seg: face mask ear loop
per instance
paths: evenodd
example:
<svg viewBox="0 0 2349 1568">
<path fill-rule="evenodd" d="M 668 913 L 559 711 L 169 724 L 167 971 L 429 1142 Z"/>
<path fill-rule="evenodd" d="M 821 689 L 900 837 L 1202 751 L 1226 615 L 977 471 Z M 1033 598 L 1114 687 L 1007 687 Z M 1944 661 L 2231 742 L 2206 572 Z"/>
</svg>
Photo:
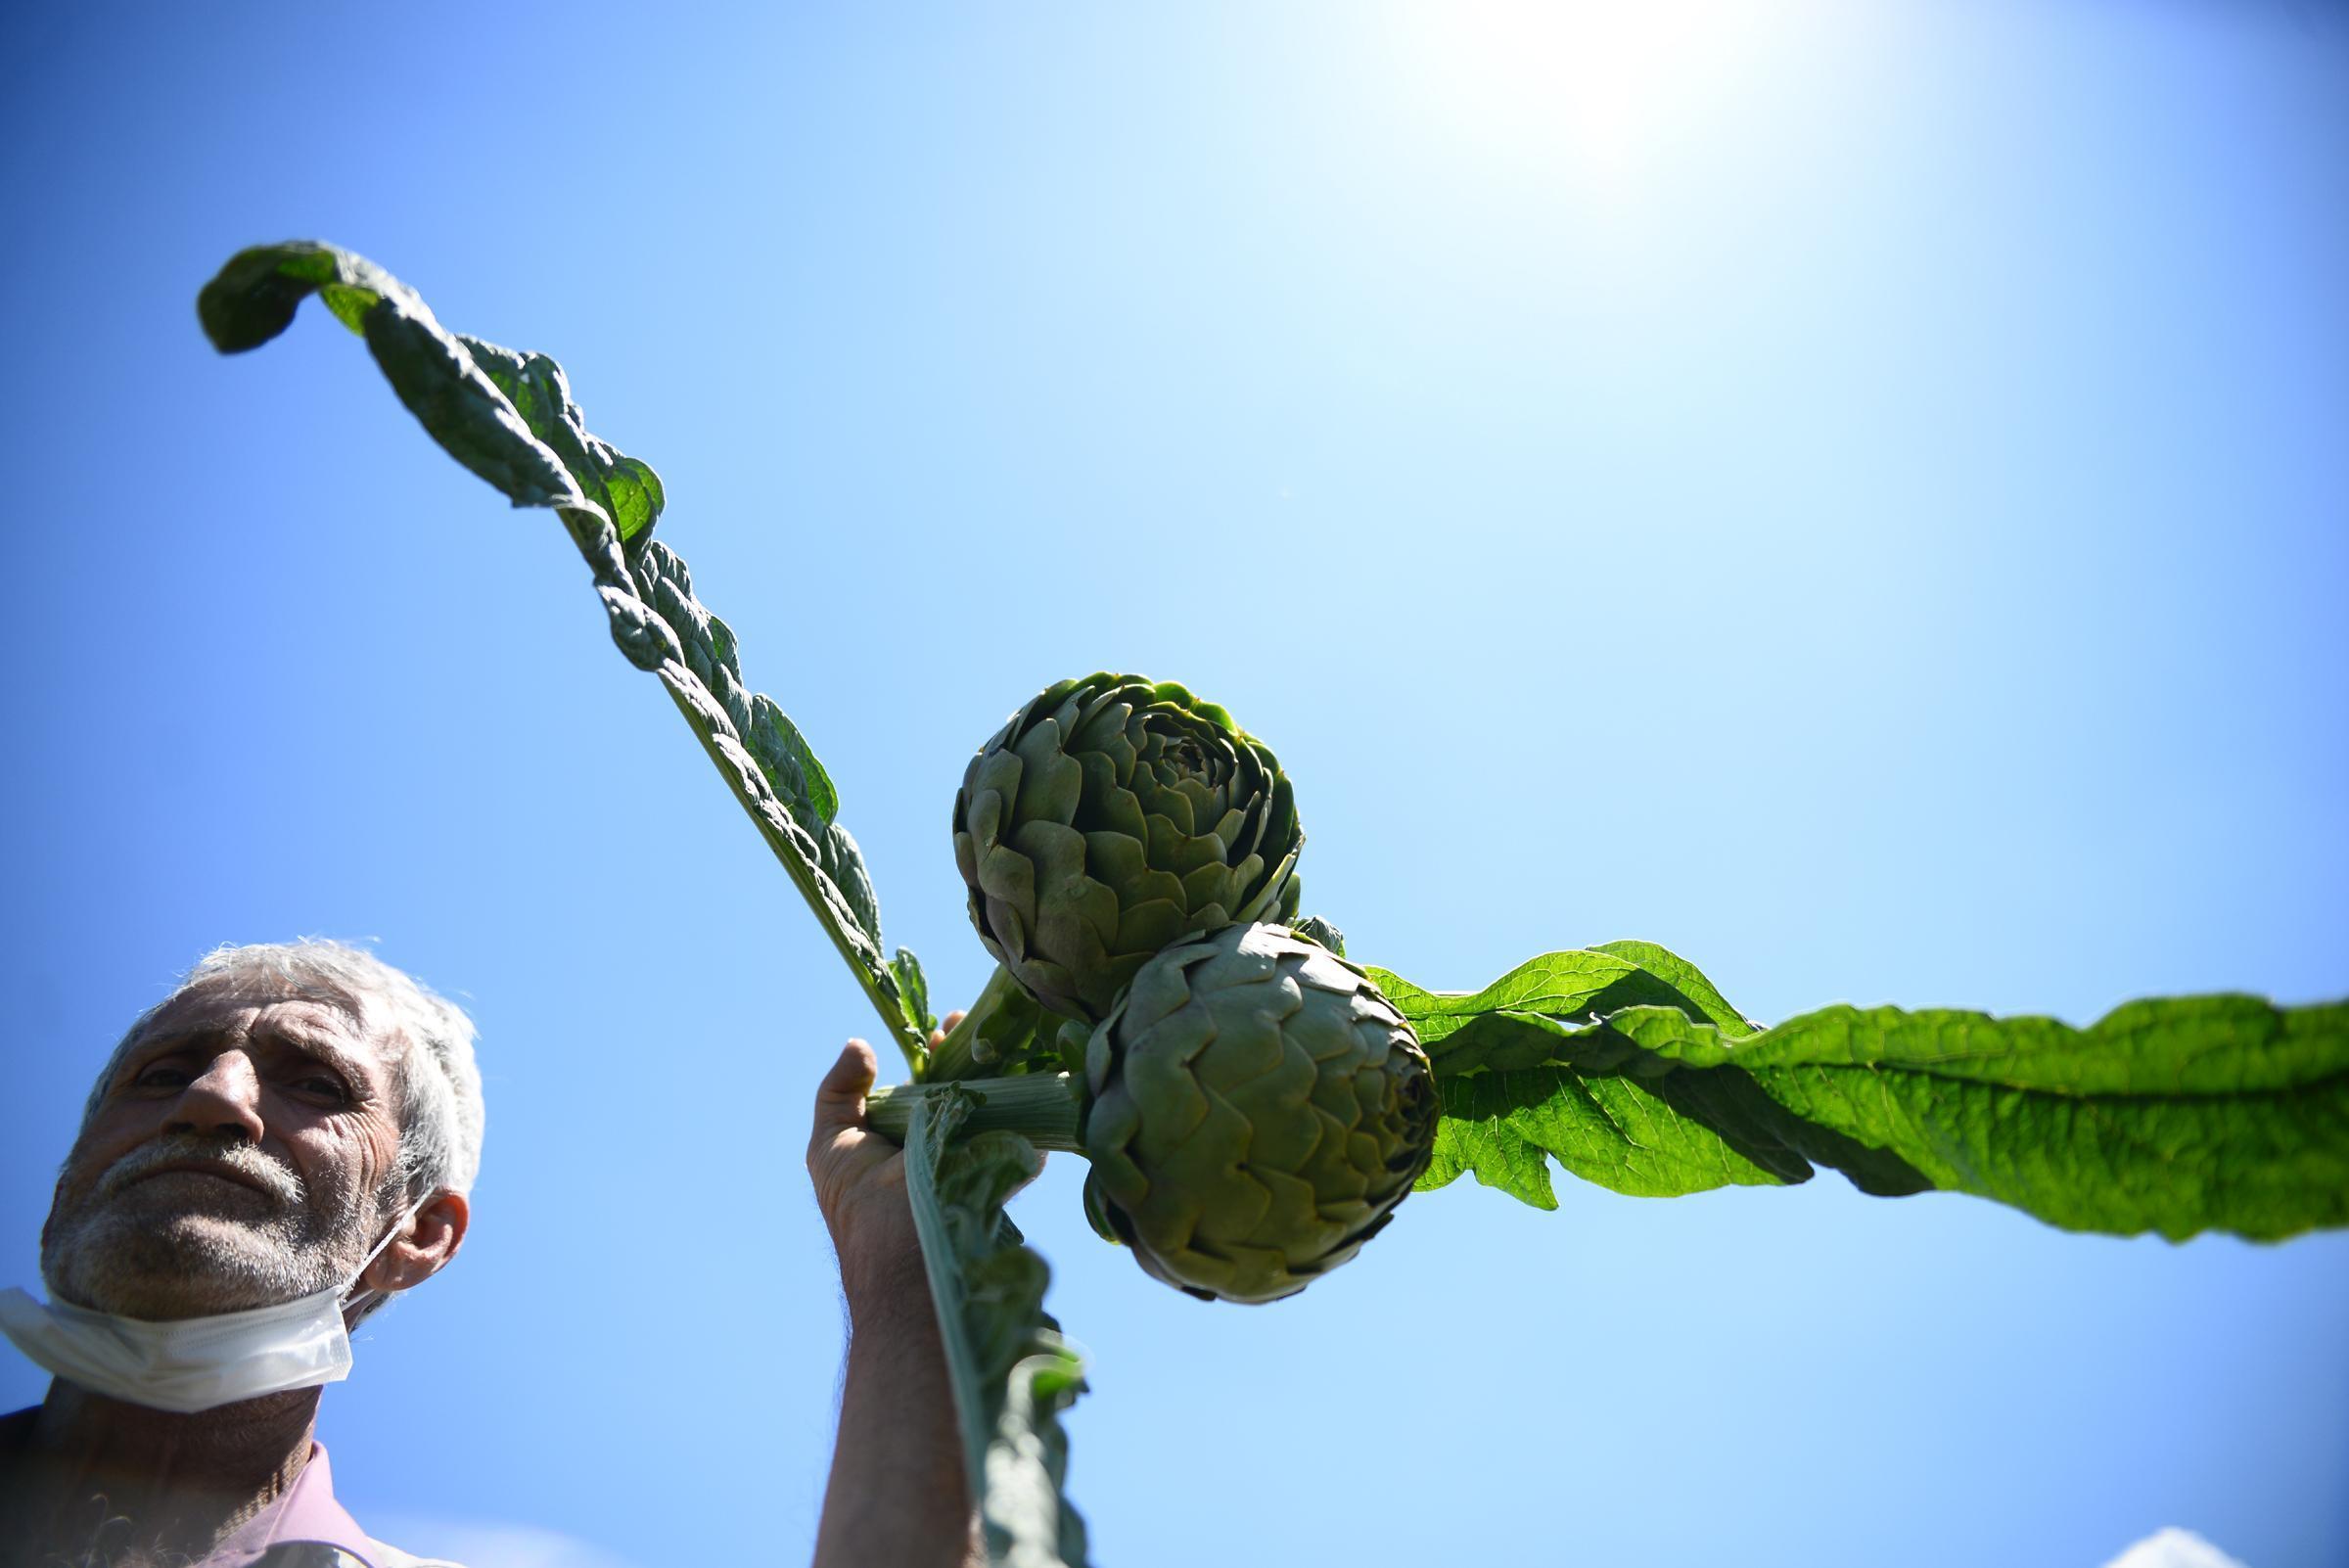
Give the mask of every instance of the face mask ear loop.
<svg viewBox="0 0 2349 1568">
<path fill-rule="evenodd" d="M 366 1256 L 344 1286 L 344 1293 L 351 1292 L 372 1265 L 404 1230 L 408 1223 L 426 1205 L 426 1200 L 420 1200 L 403 1211 Z M 388 1299 L 392 1293 L 363 1288 L 354 1294 L 344 1294 L 337 1304 L 345 1311 L 367 1306 L 372 1298 Z"/>
</svg>

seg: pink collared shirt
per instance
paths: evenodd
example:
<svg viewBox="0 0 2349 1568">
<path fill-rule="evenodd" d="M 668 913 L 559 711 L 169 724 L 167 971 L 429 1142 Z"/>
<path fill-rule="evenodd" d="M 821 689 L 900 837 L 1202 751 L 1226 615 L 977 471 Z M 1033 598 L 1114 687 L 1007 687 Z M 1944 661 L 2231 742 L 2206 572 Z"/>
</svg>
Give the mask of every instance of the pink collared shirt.
<svg viewBox="0 0 2349 1568">
<path fill-rule="evenodd" d="M 274 1547 L 296 1543 L 314 1543 L 334 1546 L 371 1568 L 434 1568 L 366 1535 L 335 1497 L 327 1450 L 314 1441 L 307 1458 L 285 1495 L 235 1531 L 195 1566 L 199 1568 L 251 1568 Z"/>
<path fill-rule="evenodd" d="M 311 1564 L 330 1562 L 340 1568 L 459 1568 L 442 1560 L 419 1558 L 367 1536 L 334 1497 L 331 1467 L 324 1446 L 313 1441 L 306 1460 L 286 1493 L 245 1523 L 190 1568 L 275 1568 L 281 1563 Z M 0 1468 L 4 1466 L 16 1447 L 27 1441 L 41 1408 L 36 1406 L 0 1417 Z M 321 1550 L 304 1553 L 301 1544 L 315 1544 Z"/>
</svg>

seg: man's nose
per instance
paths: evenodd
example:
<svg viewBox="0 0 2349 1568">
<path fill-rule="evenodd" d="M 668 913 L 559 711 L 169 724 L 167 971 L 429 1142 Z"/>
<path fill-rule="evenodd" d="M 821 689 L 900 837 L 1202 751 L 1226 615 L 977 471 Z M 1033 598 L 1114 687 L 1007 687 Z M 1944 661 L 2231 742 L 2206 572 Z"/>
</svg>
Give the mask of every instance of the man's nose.
<svg viewBox="0 0 2349 1568">
<path fill-rule="evenodd" d="M 241 1136 L 246 1142 L 258 1145 L 264 1130 L 259 1114 L 259 1087 L 257 1075 L 250 1058 L 242 1050 L 226 1050 L 211 1059 L 203 1072 L 183 1087 L 166 1123 L 165 1130 L 186 1130 L 204 1134 Z"/>
</svg>

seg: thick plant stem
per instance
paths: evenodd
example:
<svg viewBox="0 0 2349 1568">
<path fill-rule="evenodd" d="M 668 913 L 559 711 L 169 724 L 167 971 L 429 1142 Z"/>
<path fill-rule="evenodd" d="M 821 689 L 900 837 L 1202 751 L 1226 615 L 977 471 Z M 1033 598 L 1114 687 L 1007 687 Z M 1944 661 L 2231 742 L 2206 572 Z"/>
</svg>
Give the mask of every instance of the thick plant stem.
<svg viewBox="0 0 2349 1568">
<path fill-rule="evenodd" d="M 866 1122 L 875 1130 L 900 1144 L 906 1140 L 916 1107 L 925 1097 L 952 1089 L 971 1093 L 978 1101 L 957 1130 L 957 1137 L 994 1129 L 1020 1132 L 1039 1149 L 1082 1152 L 1081 1130 L 1083 1084 L 1070 1074 L 1030 1074 L 1010 1078 L 966 1080 L 950 1084 L 903 1084 L 875 1088 L 866 1098 Z"/>
<path fill-rule="evenodd" d="M 733 717 L 687 662 L 673 627 L 661 623 L 661 646 L 634 649 L 622 640 L 622 651 L 634 664 L 657 674 L 696 737 L 815 917 L 913 1073 L 920 1077 L 928 1069 L 927 1042 L 898 1000 L 896 985 L 877 949 L 861 954 L 842 927 L 840 916 L 819 886 L 811 839 L 804 848 L 792 838 L 796 828 L 743 745 Z M 598 508 L 562 507 L 557 510 L 610 610 L 614 594 L 632 604 L 641 591 L 617 530 Z"/>
<path fill-rule="evenodd" d="M 941 1145 L 931 1100 L 918 1098 L 909 1109 L 908 1125 L 899 1137 L 905 1146 L 907 1192 L 945 1360 L 965 1462 L 968 1496 L 976 1505 L 986 1498 L 988 1435 L 979 1384 L 981 1376 L 963 1314 L 965 1285 L 937 1189 L 936 1163 Z M 948 1136 L 958 1130 L 948 1123 Z"/>
<path fill-rule="evenodd" d="M 923 1082 L 958 1081 L 981 1075 L 1003 1056 L 1007 1042 L 1013 1050 L 1025 1045 L 1034 1032 L 1031 1016 L 1036 1009 L 1002 966 L 996 968 L 963 1018 L 932 1052 L 915 1076 Z"/>
</svg>

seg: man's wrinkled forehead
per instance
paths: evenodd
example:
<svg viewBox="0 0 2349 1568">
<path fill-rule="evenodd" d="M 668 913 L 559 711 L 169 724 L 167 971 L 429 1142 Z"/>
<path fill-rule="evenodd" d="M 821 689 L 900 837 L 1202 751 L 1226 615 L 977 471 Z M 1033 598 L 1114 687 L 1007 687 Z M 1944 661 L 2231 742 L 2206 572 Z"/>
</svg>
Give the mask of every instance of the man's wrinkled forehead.
<svg viewBox="0 0 2349 1568">
<path fill-rule="evenodd" d="M 243 977 L 201 982 L 182 991 L 142 1021 L 125 1040 L 120 1054 L 173 1039 L 208 1038 L 224 1034 L 267 1034 L 337 1052 L 370 1055 L 388 1064 L 396 1059 L 402 1044 L 380 1003 L 326 988 L 265 977 Z"/>
</svg>

